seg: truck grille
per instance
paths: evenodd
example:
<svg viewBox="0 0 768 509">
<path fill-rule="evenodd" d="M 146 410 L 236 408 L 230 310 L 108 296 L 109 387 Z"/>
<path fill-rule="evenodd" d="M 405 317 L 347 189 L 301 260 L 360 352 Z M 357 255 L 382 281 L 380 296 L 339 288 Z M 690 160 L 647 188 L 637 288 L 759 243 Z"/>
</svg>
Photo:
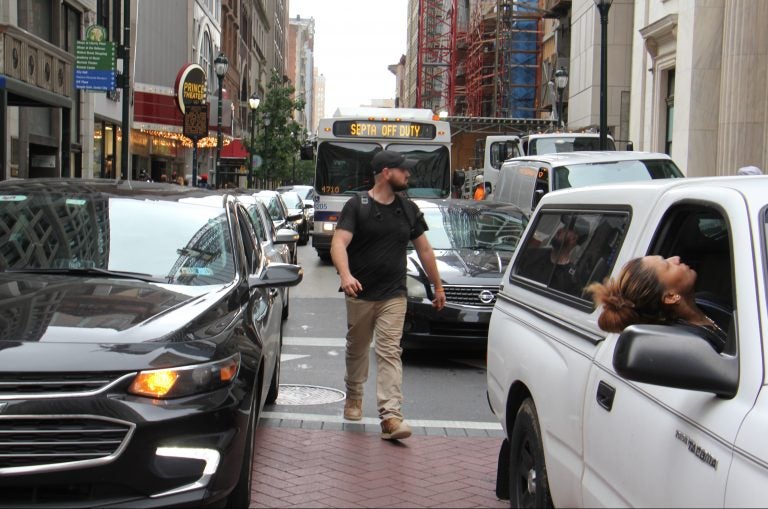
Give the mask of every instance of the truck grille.
<svg viewBox="0 0 768 509">
<path fill-rule="evenodd" d="M 443 285 L 445 292 L 447 302 L 456 304 L 486 307 L 492 307 L 495 303 L 497 294 L 499 290 L 499 286 L 471 286 Z"/>
<path fill-rule="evenodd" d="M 78 462 L 108 462 L 119 453 L 132 434 L 135 424 L 96 416 L 9 416 L 0 418 L 0 475 L 6 473 L 24 473 L 58 469 L 69 463 Z"/>
</svg>

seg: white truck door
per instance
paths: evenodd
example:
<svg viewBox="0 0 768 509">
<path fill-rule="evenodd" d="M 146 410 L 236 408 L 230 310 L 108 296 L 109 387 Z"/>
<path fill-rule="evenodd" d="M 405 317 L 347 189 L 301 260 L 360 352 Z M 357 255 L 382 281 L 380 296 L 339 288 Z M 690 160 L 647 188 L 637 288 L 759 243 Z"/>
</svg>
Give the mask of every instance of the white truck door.
<svg viewBox="0 0 768 509">
<path fill-rule="evenodd" d="M 710 393 L 659 386 L 625 380 L 616 374 L 612 361 L 618 334 L 609 334 L 597 355 L 589 378 L 584 405 L 584 449 L 583 502 L 586 507 L 609 506 L 670 507 L 723 506 L 734 441 L 744 417 L 753 405 L 762 381 L 762 353 L 760 341 L 744 341 L 738 344 L 739 384 L 736 396 L 727 400 Z M 746 333 L 759 324 L 751 238 L 745 203 L 736 192 L 724 195 L 721 190 L 717 196 L 696 195 L 697 205 L 721 211 L 729 232 L 730 258 L 724 257 L 719 270 L 731 272 L 734 297 L 733 307 L 738 310 L 735 330 L 748 340 L 755 335 Z M 651 247 L 655 235 L 681 236 L 686 233 L 678 230 L 664 233 L 662 222 L 668 219 L 665 213 L 686 199 L 685 189 L 670 191 L 649 216 L 635 252 L 638 256 L 646 254 Z M 676 253 L 657 253 L 668 257 Z M 642 213 L 634 217 L 640 222 Z"/>
</svg>

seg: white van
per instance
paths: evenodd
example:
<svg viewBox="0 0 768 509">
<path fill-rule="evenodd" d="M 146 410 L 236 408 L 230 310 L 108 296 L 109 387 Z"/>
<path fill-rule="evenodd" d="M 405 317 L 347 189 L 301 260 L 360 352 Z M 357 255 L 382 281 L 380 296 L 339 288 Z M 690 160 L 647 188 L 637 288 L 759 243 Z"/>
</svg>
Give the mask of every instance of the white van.
<svg viewBox="0 0 768 509">
<path fill-rule="evenodd" d="M 524 211 L 531 212 L 546 193 L 562 189 L 620 182 L 683 177 L 682 173 L 669 156 L 664 153 L 624 151 L 586 151 L 584 152 L 554 153 L 520 157 L 505 161 L 500 170 L 497 183 L 488 199 L 495 201 L 514 204 Z"/>
</svg>

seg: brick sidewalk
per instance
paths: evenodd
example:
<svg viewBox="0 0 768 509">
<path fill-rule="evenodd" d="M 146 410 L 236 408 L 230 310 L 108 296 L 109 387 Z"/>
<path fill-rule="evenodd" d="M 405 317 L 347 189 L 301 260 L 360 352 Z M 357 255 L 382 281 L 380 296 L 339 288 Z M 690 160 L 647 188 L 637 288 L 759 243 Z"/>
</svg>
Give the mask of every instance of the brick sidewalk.
<svg viewBox="0 0 768 509">
<path fill-rule="evenodd" d="M 497 499 L 494 492 L 497 458 L 502 438 L 439 436 L 416 435 L 400 442 L 382 441 L 377 433 L 319 429 L 305 429 L 263 426 L 256 431 L 253 488 L 251 508 L 366 507 L 376 508 L 393 507 L 441 507 L 460 508 L 483 507 L 508 507 L 508 502 Z"/>
</svg>

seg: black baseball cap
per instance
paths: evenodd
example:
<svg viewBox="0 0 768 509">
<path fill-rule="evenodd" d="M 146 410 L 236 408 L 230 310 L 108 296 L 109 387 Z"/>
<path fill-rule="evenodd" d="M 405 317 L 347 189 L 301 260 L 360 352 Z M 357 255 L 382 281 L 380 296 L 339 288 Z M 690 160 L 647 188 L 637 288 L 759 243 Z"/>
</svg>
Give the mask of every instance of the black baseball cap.
<svg viewBox="0 0 768 509">
<path fill-rule="evenodd" d="M 416 166 L 417 161 L 412 159 L 407 159 L 402 153 L 385 150 L 376 154 L 372 159 L 371 164 L 374 174 L 378 174 L 385 168 L 398 168 L 410 170 Z"/>
</svg>

